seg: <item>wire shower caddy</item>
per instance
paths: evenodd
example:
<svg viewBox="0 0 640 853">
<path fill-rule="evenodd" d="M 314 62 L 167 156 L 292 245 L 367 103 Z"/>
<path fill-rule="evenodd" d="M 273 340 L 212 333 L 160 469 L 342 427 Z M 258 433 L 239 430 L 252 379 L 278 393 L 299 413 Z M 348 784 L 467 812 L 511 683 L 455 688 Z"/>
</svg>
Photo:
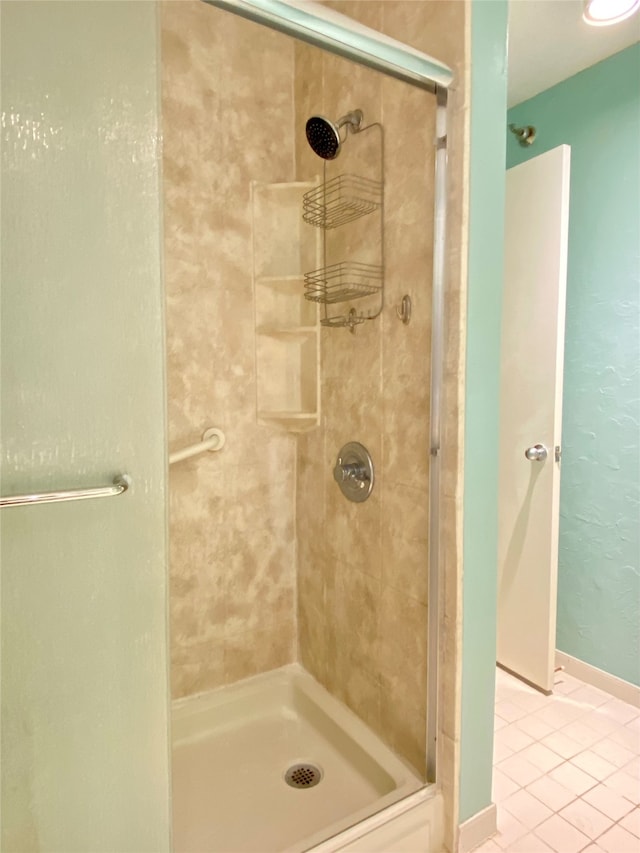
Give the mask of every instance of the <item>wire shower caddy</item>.
<svg viewBox="0 0 640 853">
<path fill-rule="evenodd" d="M 328 327 L 348 327 L 353 333 L 356 326 L 379 316 L 383 307 L 384 279 L 384 235 L 383 231 L 384 183 L 383 128 L 378 122 L 363 128 L 349 139 L 350 149 L 357 145 L 360 137 L 368 132 L 379 133 L 379 144 L 375 146 L 378 163 L 378 175 L 374 177 L 357 174 L 353 170 L 330 177 L 331 162 L 324 162 L 322 183 L 303 194 L 302 217 L 305 222 L 322 230 L 322 243 L 323 267 L 304 274 L 304 295 L 306 299 L 324 306 L 321 324 Z M 348 230 L 344 239 L 354 241 L 365 254 L 367 259 L 344 259 L 329 263 L 328 232 L 333 232 L 372 214 L 376 214 L 380 225 L 358 233 Z M 343 314 L 329 314 L 329 306 L 357 301 L 359 307 L 351 306 Z M 380 263 L 371 263 L 375 259 Z"/>
</svg>

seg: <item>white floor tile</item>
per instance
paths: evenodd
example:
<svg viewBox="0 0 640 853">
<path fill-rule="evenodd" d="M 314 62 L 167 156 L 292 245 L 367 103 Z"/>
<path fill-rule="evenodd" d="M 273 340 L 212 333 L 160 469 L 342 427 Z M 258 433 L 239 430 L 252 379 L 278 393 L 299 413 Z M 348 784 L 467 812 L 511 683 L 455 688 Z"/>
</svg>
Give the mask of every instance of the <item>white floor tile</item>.
<svg viewBox="0 0 640 853">
<path fill-rule="evenodd" d="M 502 848 L 492 839 L 487 840 L 489 841 L 484 842 L 480 847 L 474 848 L 473 853 L 502 853 Z"/>
<path fill-rule="evenodd" d="M 558 811 L 576 798 L 575 794 L 545 775 L 531 784 L 526 789 L 554 812 Z"/>
<path fill-rule="evenodd" d="M 634 730 L 630 725 L 622 726 L 610 733 L 608 738 L 636 754 L 640 754 L 640 732 Z"/>
<path fill-rule="evenodd" d="M 624 771 L 635 778 L 640 778 L 640 755 L 637 755 L 634 759 L 622 768 Z"/>
<path fill-rule="evenodd" d="M 535 834 L 540 837 L 547 843 L 558 853 L 577 853 L 589 844 L 590 839 L 558 815 L 556 814 L 544 823 L 537 827 Z"/>
<path fill-rule="evenodd" d="M 584 685 L 575 690 L 571 695 L 571 699 L 591 708 L 596 708 L 603 705 L 611 700 L 611 696 L 605 692 L 598 689 L 590 685 Z"/>
<path fill-rule="evenodd" d="M 541 823 L 551 817 L 552 811 L 535 797 L 525 790 L 520 790 L 500 804 L 505 809 L 530 830 L 532 830 Z"/>
<path fill-rule="evenodd" d="M 590 839 L 594 840 L 608 829 L 613 824 L 613 820 L 582 799 L 578 799 L 561 810 L 560 815 L 572 825 L 586 835 Z"/>
<path fill-rule="evenodd" d="M 512 677 L 511 682 L 502 684 L 497 687 L 497 701 L 502 701 L 517 702 L 521 696 L 525 696 L 531 692 L 531 688 L 527 685 Z"/>
<path fill-rule="evenodd" d="M 496 715 L 494 722 L 494 731 L 496 732 L 500 730 L 509 725 L 507 721 Z"/>
<path fill-rule="evenodd" d="M 505 744 L 499 740 L 495 738 L 494 743 L 493 761 L 494 765 L 499 764 L 503 760 L 514 754 L 513 750 Z M 614 772 L 617 768 L 613 767 L 611 772 Z"/>
<path fill-rule="evenodd" d="M 506 683 L 510 683 L 514 680 L 514 676 L 508 673 L 503 669 L 497 665 L 496 670 L 496 684 Z"/>
<path fill-rule="evenodd" d="M 565 759 L 569 759 L 580 752 L 584 749 L 583 745 L 569 736 L 564 730 L 560 731 L 555 731 L 542 739 L 541 743 L 549 748 Z"/>
<path fill-rule="evenodd" d="M 634 753 L 607 737 L 592 746 L 592 751 L 599 755 L 611 764 L 618 768 L 622 768 L 634 758 Z"/>
<path fill-rule="evenodd" d="M 563 758 L 541 743 L 535 743 L 518 753 L 524 758 L 540 769 L 545 774 L 563 762 Z"/>
<path fill-rule="evenodd" d="M 543 771 L 533 765 L 519 754 L 515 754 L 506 759 L 499 764 L 498 768 L 514 781 L 522 787 L 527 786 L 542 775 Z"/>
<path fill-rule="evenodd" d="M 553 701 L 553 697 L 549 697 L 542 694 L 535 690 L 530 689 L 528 692 L 523 692 L 514 697 L 513 701 L 530 713 L 548 706 Z"/>
<path fill-rule="evenodd" d="M 526 710 L 520 706 L 509 700 L 503 700 L 497 702 L 495 709 L 496 714 L 511 723 L 515 722 L 523 717 L 527 714 Z"/>
<path fill-rule="evenodd" d="M 626 724 L 627 728 L 640 734 L 640 715 L 633 720 Z"/>
<path fill-rule="evenodd" d="M 555 673 L 553 693 L 566 695 L 571 693 L 583 686 L 584 686 L 584 683 L 561 671 Z"/>
<path fill-rule="evenodd" d="M 640 710 L 564 673 L 556 673 L 553 696 L 546 697 L 498 668 L 496 678 L 496 702 L 493 798 L 498 807 L 498 834 L 478 849 L 477 853 L 640 853 Z"/>
<path fill-rule="evenodd" d="M 528 829 L 510 813 L 503 809 L 498 808 L 497 817 L 497 825 L 498 831 L 493 840 L 504 850 L 508 851 L 514 842 L 528 833 Z"/>
<path fill-rule="evenodd" d="M 510 846 L 508 853 L 554 853 L 553 848 L 549 847 L 542 839 L 532 833 L 530 833 L 519 839 Z"/>
<path fill-rule="evenodd" d="M 521 787 L 503 773 L 496 767 L 494 767 L 493 774 L 492 797 L 494 802 L 500 803 L 517 791 Z"/>
<path fill-rule="evenodd" d="M 512 724 L 502 729 L 496 733 L 496 739 L 508 747 L 514 752 L 518 752 L 534 742 L 533 738 L 521 731 L 517 724 Z"/>
<path fill-rule="evenodd" d="M 625 725 L 638 717 L 640 712 L 637 708 L 619 699 L 611 699 L 609 696 L 609 701 L 605 704 L 598 708 L 599 715 L 605 716 L 612 721 L 618 724 Z"/>
<path fill-rule="evenodd" d="M 584 716 L 584 710 L 578 706 L 572 706 L 570 703 L 570 697 L 566 697 L 563 705 L 563 700 L 559 698 L 552 704 L 536 712 L 535 715 L 538 719 L 556 729 L 559 729 L 573 722 L 579 717 Z"/>
<path fill-rule="evenodd" d="M 633 807 L 632 803 L 604 784 L 600 784 L 584 794 L 582 799 L 589 803 L 615 821 L 619 820 L 625 815 L 629 813 Z"/>
<path fill-rule="evenodd" d="M 571 758 L 571 763 L 575 765 L 593 777 L 598 781 L 603 781 L 609 776 L 616 772 L 616 766 L 607 761 L 598 754 L 590 750 L 585 750 Z"/>
<path fill-rule="evenodd" d="M 627 815 L 619 821 L 619 824 L 626 830 L 640 839 L 640 807 L 636 807 Z"/>
<path fill-rule="evenodd" d="M 530 714 L 518 721 L 517 725 L 520 730 L 531 737 L 536 741 L 540 741 L 545 737 L 552 734 L 555 731 L 554 728 Z"/>
<path fill-rule="evenodd" d="M 633 835 L 618 825 L 615 825 L 597 840 L 597 844 L 608 853 L 638 853 L 638 838 Z"/>
<path fill-rule="evenodd" d="M 595 779 L 569 762 L 565 762 L 553 770 L 549 772 L 548 777 L 572 792 L 578 797 L 597 784 Z"/>
<path fill-rule="evenodd" d="M 640 805 L 640 779 L 636 778 L 624 772 L 624 770 L 620 770 L 615 773 L 606 779 L 606 785 L 628 800 L 634 805 Z"/>
<path fill-rule="evenodd" d="M 595 743 L 603 739 L 605 735 L 584 724 L 581 719 L 561 730 L 562 732 L 573 740 L 579 743 L 583 749 L 591 747 Z"/>
<path fill-rule="evenodd" d="M 600 713 L 600 708 L 583 715 L 580 719 L 581 723 L 593 729 L 601 738 L 609 736 L 611 732 L 616 730 L 620 724 L 612 720 L 608 717 Z"/>
</svg>

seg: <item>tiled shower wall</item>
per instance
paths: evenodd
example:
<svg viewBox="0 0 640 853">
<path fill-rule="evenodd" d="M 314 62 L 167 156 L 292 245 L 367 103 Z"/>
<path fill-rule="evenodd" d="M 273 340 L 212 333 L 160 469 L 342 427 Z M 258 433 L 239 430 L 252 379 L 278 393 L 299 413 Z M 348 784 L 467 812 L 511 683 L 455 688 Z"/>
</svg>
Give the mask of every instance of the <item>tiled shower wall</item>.
<svg viewBox="0 0 640 853">
<path fill-rule="evenodd" d="M 299 648 L 302 662 L 332 693 L 345 702 L 419 771 L 425 773 L 426 731 L 429 409 L 435 100 L 432 95 L 304 45 L 296 45 L 295 95 L 297 179 L 307 179 L 318 172 L 318 161 L 303 140 L 306 118 L 316 112 L 336 119 L 353 108 L 363 109 L 366 124 L 381 121 L 385 136 L 385 310 L 380 318 L 358 326 L 354 336 L 346 329 L 322 329 L 322 429 L 302 437 L 299 442 L 297 507 Z M 452 2 L 349 2 L 327 4 L 370 26 L 452 63 L 462 58 L 464 47 L 464 4 Z M 340 446 L 353 439 L 366 445 L 374 460 L 377 481 L 370 499 L 361 505 L 346 501 L 333 481 L 332 472 Z M 413 316 L 409 326 L 402 325 L 394 310 L 406 293 L 413 299 Z M 359 144 L 353 136 L 344 146 Z M 333 256 L 328 263 L 349 259 Z"/>
<path fill-rule="evenodd" d="M 200 440 L 206 426 L 223 428 L 228 442 L 221 453 L 206 453 L 170 468 L 170 534 L 172 691 L 174 697 L 201 692 L 284 664 L 295 659 L 295 559 L 293 513 L 295 480 L 295 439 L 256 425 L 255 404 L 254 318 L 252 287 L 250 181 L 286 181 L 294 178 L 293 101 L 293 42 L 283 36 L 195 0 L 162 3 L 162 91 L 166 308 L 170 449 L 177 449 Z"/>
</svg>

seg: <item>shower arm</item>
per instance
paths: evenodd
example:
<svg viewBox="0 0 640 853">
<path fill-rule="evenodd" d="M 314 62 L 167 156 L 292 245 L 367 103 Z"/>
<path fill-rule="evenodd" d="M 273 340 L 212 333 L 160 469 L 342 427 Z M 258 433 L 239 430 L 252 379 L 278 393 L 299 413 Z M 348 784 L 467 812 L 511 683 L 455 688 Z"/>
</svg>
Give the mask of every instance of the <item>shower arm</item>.
<svg viewBox="0 0 640 853">
<path fill-rule="evenodd" d="M 348 113 L 336 122 L 336 128 L 339 130 L 346 126 L 347 134 L 350 129 L 352 133 L 357 133 L 361 128 L 360 126 L 363 118 L 363 114 L 361 110 L 355 110 Z"/>
</svg>

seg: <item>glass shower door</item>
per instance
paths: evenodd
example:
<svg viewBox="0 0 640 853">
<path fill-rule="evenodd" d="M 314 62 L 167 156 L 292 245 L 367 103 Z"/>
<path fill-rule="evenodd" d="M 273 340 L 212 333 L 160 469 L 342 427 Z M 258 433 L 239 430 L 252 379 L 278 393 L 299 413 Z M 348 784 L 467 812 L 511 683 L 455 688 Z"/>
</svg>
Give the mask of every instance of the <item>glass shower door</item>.
<svg viewBox="0 0 640 853">
<path fill-rule="evenodd" d="M 157 39 L 155 3 L 22 2 L 1 4 L 2 71 L 1 496 L 108 485 L 121 473 L 132 477 L 132 487 L 120 495 L 73 502 L 4 507 L 0 511 L 2 591 L 2 850 L 162 851 L 170 848 L 167 669 L 165 480 L 166 463 L 158 156 Z"/>
</svg>

